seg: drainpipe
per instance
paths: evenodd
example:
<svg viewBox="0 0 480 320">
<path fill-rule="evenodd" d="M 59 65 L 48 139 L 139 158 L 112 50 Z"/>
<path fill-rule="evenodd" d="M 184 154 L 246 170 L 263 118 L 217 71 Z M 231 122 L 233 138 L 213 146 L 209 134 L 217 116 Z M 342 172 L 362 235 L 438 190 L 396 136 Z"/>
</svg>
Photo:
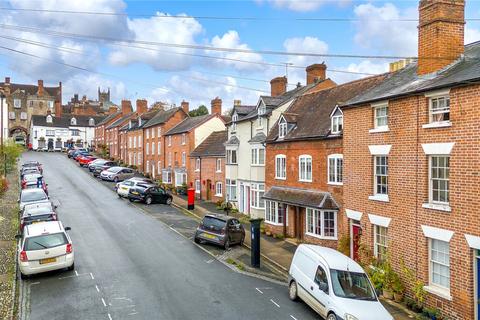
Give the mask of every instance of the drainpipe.
<svg viewBox="0 0 480 320">
<path fill-rule="evenodd" d="M 199 157 L 200 163 L 199 171 L 199 175 L 200 187 L 199 200 L 202 200 L 202 180 L 201 176 L 202 178 L 201 172 L 202 174 L 202 161 L 201 157 Z"/>
</svg>

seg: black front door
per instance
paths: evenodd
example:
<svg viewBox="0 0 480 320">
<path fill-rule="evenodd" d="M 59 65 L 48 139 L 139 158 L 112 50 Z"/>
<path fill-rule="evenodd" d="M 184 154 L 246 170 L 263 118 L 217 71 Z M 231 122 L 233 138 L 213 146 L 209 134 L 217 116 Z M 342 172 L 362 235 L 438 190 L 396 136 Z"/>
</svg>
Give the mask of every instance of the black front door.
<svg viewBox="0 0 480 320">
<path fill-rule="evenodd" d="M 49 139 L 48 142 L 48 150 L 53 150 L 54 148 L 54 144 L 53 139 Z"/>
</svg>

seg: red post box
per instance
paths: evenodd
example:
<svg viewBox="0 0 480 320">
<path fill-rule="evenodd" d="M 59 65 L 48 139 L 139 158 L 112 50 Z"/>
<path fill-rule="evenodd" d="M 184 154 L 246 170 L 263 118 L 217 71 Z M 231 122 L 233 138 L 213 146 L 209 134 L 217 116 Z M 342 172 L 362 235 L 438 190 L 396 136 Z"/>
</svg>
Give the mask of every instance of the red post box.
<svg viewBox="0 0 480 320">
<path fill-rule="evenodd" d="M 187 190 L 188 200 L 188 204 L 187 209 L 189 210 L 193 210 L 194 208 L 195 190 L 194 188 L 190 188 Z"/>
</svg>

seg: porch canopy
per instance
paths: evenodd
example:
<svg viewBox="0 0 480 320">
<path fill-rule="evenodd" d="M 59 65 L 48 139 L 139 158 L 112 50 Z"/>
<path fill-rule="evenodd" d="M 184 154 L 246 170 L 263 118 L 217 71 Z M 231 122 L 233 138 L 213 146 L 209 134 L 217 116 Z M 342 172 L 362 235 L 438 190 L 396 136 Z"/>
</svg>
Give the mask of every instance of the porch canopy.
<svg viewBox="0 0 480 320">
<path fill-rule="evenodd" d="M 268 200 L 284 203 L 290 205 L 313 208 L 329 210 L 338 210 L 339 207 L 332 195 L 328 192 L 319 191 L 296 188 L 280 187 L 272 187 L 269 191 L 264 194 L 263 199 Z"/>
</svg>

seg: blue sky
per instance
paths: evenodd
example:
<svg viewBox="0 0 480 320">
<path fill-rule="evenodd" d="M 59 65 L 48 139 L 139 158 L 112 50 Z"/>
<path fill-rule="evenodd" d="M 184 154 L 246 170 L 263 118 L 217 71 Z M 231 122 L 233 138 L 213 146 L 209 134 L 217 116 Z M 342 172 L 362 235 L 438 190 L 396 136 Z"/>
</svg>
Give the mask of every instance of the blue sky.
<svg viewBox="0 0 480 320">
<path fill-rule="evenodd" d="M 0 7 L 30 9 L 126 13 L 128 16 L 106 16 L 78 14 L 3 10 L 0 19 L 2 24 L 37 28 L 98 37 L 183 44 L 210 45 L 219 47 L 317 53 L 416 56 L 417 22 L 391 21 L 397 19 L 417 19 L 418 1 L 329 1 L 265 0 L 243 1 L 194 1 L 52 0 L 44 1 L 0 0 Z M 115 45 L 108 41 L 91 42 L 73 38 L 57 37 L 43 33 L 36 33 L 7 29 L 2 34 L 21 39 L 0 39 L 0 45 L 43 57 L 50 60 L 37 59 L 0 49 L 0 63 L 4 76 L 10 76 L 14 82 L 34 83 L 40 78 L 51 84 L 62 81 L 64 85 L 64 102 L 74 93 L 95 97 L 97 86 L 111 87 L 113 101 L 118 103 L 122 99 L 148 98 L 150 104 L 157 100 L 178 104 L 183 100 L 191 101 L 191 105 L 208 104 L 217 96 L 223 99 L 225 108 L 230 106 L 235 98 L 249 104 L 255 104 L 259 95 L 269 91 L 268 79 L 285 74 L 285 68 L 188 56 L 189 53 L 266 63 L 290 63 L 296 66 L 304 66 L 325 60 L 328 66 L 327 75 L 339 83 L 352 80 L 360 76 L 345 73 L 329 72 L 328 69 L 368 73 L 379 73 L 385 71 L 390 60 L 329 58 L 267 55 L 239 53 L 229 53 L 140 45 L 148 49 L 141 49 Z M 159 18 L 154 15 L 182 15 L 194 16 L 239 17 L 254 17 L 262 20 L 223 20 Z M 468 21 L 466 27 L 466 42 L 480 40 L 480 23 Z M 305 71 L 301 68 L 288 68 L 289 83 L 305 82 Z M 467 0 L 466 18 L 479 18 L 480 2 Z M 305 18 L 354 18 L 358 21 L 327 22 L 294 20 Z M 58 61 L 94 71 L 89 73 L 57 64 L 51 61 Z M 245 80 L 237 77 L 258 79 L 262 81 Z M 247 87 L 261 91 L 248 90 L 240 87 Z M 36 44 L 24 42 L 35 40 Z"/>
</svg>

